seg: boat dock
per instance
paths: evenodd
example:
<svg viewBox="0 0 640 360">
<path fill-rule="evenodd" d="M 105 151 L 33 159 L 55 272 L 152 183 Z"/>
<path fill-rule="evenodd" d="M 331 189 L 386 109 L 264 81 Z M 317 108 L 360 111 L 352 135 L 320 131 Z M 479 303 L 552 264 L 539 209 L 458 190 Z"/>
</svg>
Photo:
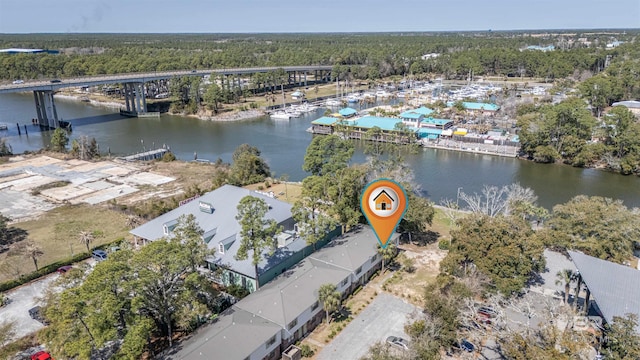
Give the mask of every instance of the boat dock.
<svg viewBox="0 0 640 360">
<path fill-rule="evenodd" d="M 171 150 L 165 148 L 157 149 L 131 155 L 119 158 L 120 160 L 129 161 L 148 161 L 160 159 L 167 153 Z"/>
</svg>

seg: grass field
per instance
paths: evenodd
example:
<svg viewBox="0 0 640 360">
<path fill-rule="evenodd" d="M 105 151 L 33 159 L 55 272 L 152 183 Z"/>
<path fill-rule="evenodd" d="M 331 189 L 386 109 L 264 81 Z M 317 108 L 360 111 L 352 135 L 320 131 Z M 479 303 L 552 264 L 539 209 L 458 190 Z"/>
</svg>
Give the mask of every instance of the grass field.
<svg viewBox="0 0 640 360">
<path fill-rule="evenodd" d="M 287 182 L 286 185 L 282 182 L 276 184 L 272 184 L 267 188 L 264 182 L 259 183 L 245 186 L 245 188 L 252 190 L 258 190 L 268 192 L 273 191 L 277 199 L 292 204 L 299 198 L 302 190 L 302 185 L 298 183 Z"/>
<path fill-rule="evenodd" d="M 91 247 L 115 241 L 128 235 L 128 229 L 126 225 L 126 216 L 119 212 L 102 207 L 83 205 L 68 205 L 51 210 L 38 219 L 19 223 L 14 225 L 28 232 L 27 239 L 32 241 L 40 247 L 43 253 L 38 262 L 40 267 L 68 258 L 75 254 L 88 251 L 79 239 L 79 235 L 81 231 L 93 232 L 95 239 Z M 6 281 L 35 270 L 32 259 L 19 256 L 9 256 L 5 253 L 0 255 L 0 281 Z"/>
</svg>

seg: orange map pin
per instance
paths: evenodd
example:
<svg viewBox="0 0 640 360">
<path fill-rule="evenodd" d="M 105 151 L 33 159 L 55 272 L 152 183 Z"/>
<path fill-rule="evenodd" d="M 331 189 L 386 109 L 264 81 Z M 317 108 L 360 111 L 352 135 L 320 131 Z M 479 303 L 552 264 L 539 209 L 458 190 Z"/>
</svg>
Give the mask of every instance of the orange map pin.
<svg viewBox="0 0 640 360">
<path fill-rule="evenodd" d="M 405 213 L 408 206 L 407 196 L 401 185 L 392 180 L 381 178 L 373 181 L 366 186 L 361 196 L 361 209 L 377 237 L 379 243 L 382 248 L 386 248 L 388 242 Z"/>
</svg>

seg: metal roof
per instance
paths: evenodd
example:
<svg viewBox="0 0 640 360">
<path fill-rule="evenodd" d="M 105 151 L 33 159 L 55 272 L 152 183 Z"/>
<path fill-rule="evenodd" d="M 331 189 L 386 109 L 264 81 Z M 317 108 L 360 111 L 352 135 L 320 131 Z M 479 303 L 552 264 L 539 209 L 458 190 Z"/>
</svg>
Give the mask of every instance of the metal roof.
<svg viewBox="0 0 640 360">
<path fill-rule="evenodd" d="M 350 116 L 356 114 L 357 114 L 357 110 L 356 110 L 352 108 L 346 107 L 348 108 L 344 108 L 340 110 L 339 109 L 339 114 L 343 116 Z"/>
<path fill-rule="evenodd" d="M 573 251 L 567 251 L 579 272 L 584 282 L 591 292 L 592 296 L 605 319 L 609 323 L 613 322 L 613 317 L 618 316 L 623 316 L 628 313 L 636 313 L 640 318 L 640 271 L 633 268 L 597 258 Z"/>
<path fill-rule="evenodd" d="M 230 185 L 225 185 L 215 190 L 205 194 L 130 231 L 135 236 L 151 241 L 157 240 L 165 236 L 163 225 L 172 223 L 182 215 L 193 214 L 197 223 L 207 235 L 213 235 L 207 244 L 209 249 L 217 250 L 219 242 L 224 242 L 224 245 L 230 245 L 223 254 L 215 251 L 216 263 L 222 264 L 239 273 L 255 278 L 255 269 L 251 262 L 250 256 L 247 260 L 235 260 L 235 255 L 240 245 L 240 235 L 241 227 L 236 219 L 237 211 L 237 206 L 242 198 L 249 195 L 263 200 L 271 207 L 264 218 L 273 219 L 277 222 L 281 223 L 291 218 L 291 211 L 292 205 L 254 191 Z M 260 274 L 280 262 L 288 256 L 304 247 L 304 241 L 300 242 L 296 240 L 286 247 L 278 249 L 272 257 L 266 256 L 266 249 L 262 260 L 258 267 Z M 210 204 L 213 209 L 212 213 L 201 211 L 200 203 Z"/>
<path fill-rule="evenodd" d="M 629 100 L 625 101 L 615 102 L 611 105 L 614 106 L 623 106 L 629 108 L 631 108 L 640 109 L 640 101 L 632 100 Z"/>
<path fill-rule="evenodd" d="M 335 123 L 338 119 L 337 119 L 333 117 L 328 117 L 324 116 L 322 117 L 317 119 L 313 121 L 312 120 L 312 124 L 321 125 L 331 125 Z"/>
</svg>

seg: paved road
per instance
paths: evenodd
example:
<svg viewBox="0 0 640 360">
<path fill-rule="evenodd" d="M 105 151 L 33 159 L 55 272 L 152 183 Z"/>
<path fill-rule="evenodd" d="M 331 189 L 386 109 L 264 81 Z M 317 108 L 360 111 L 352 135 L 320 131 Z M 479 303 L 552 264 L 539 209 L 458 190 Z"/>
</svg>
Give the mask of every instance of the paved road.
<svg viewBox="0 0 640 360">
<path fill-rule="evenodd" d="M 408 336 L 404 332 L 404 326 L 408 321 L 408 315 L 420 311 L 417 307 L 387 293 L 382 293 L 376 297 L 372 303 L 354 319 L 349 324 L 331 343 L 322 349 L 317 358 L 318 360 L 351 359 L 359 359 L 367 353 L 370 346 L 379 341 L 384 341 L 389 335 L 400 336 L 408 340 Z"/>
<path fill-rule="evenodd" d="M 6 293 L 11 302 L 6 306 L 0 308 L 0 322 L 9 321 L 16 321 L 14 340 L 20 338 L 36 331 L 44 327 L 44 325 L 30 317 L 28 310 L 38 305 L 43 305 L 39 302 L 41 297 L 52 282 L 61 275 L 55 273 L 10 291 Z"/>
</svg>

